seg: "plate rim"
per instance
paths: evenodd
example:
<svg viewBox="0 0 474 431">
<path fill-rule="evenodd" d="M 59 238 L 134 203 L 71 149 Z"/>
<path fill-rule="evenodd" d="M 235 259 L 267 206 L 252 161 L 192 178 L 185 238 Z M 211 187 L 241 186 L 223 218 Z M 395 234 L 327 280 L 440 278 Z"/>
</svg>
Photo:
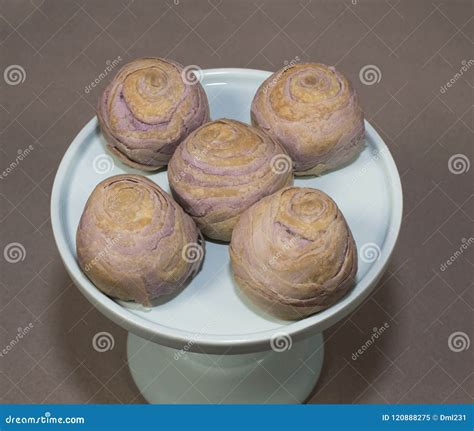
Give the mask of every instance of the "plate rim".
<svg viewBox="0 0 474 431">
<path fill-rule="evenodd" d="M 78 266 L 75 254 L 70 252 L 66 237 L 62 234 L 64 221 L 61 215 L 61 193 L 68 168 L 80 148 L 80 144 L 87 136 L 96 131 L 98 123 L 96 115 L 79 132 L 68 147 L 58 167 L 54 180 L 51 197 L 51 223 L 55 242 L 64 265 L 73 282 L 92 304 L 102 313 L 123 328 L 151 341 L 178 349 L 194 341 L 188 350 L 209 353 L 223 353 L 233 346 L 233 353 L 242 353 L 269 349 L 272 338 L 284 334 L 296 340 L 315 333 L 323 331 L 355 310 L 369 295 L 385 271 L 397 242 L 401 226 L 403 210 L 403 195 L 400 177 L 394 160 L 386 144 L 374 128 L 365 120 L 366 132 L 381 153 L 387 169 L 393 206 L 390 214 L 391 220 L 383 246 L 383 250 L 388 250 L 370 268 L 354 289 L 334 305 L 320 312 L 299 321 L 291 321 L 286 325 L 279 328 L 239 335 L 218 335 L 195 333 L 170 327 L 145 319 L 132 312 L 98 290 L 85 275 Z M 202 69 L 203 77 L 222 77 L 234 75 L 252 78 L 266 78 L 273 72 L 251 69 L 230 68 Z"/>
</svg>

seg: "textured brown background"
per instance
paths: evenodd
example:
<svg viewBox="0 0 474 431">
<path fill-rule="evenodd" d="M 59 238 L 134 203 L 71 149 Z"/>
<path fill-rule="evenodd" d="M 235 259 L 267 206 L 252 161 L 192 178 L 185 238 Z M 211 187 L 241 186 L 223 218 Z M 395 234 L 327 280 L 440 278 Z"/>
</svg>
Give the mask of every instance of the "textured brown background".
<svg viewBox="0 0 474 431">
<path fill-rule="evenodd" d="M 0 75 L 1 171 L 17 157 L 17 151 L 33 145 L 33 152 L 1 181 L 1 274 L 0 349 L 14 339 L 18 327 L 35 326 L 0 362 L 0 395 L 6 403 L 108 403 L 144 402 L 129 376 L 125 352 L 126 333 L 97 312 L 70 282 L 57 253 L 50 226 L 49 203 L 54 174 L 64 152 L 76 134 L 93 115 L 95 102 L 106 81 L 86 95 L 84 88 L 106 67 L 106 61 L 120 56 L 126 61 L 145 55 L 159 55 L 204 68 L 237 67 L 276 70 L 295 58 L 335 65 L 352 80 L 361 97 L 367 118 L 384 137 L 398 165 L 404 189 L 404 218 L 400 239 L 387 273 L 373 295 L 356 312 L 327 332 L 325 366 L 311 401 L 317 403 L 467 403 L 473 401 L 472 347 L 456 353 L 449 348 L 448 337 L 461 330 L 467 343 L 473 338 L 472 311 L 474 298 L 471 284 L 474 246 L 470 246 L 444 271 L 440 268 L 472 235 L 472 172 L 472 87 L 474 66 L 442 94 L 440 90 L 471 57 L 473 33 L 471 1 L 308 1 L 171 1 L 79 0 L 75 1 L 3 0 L 1 4 L 0 33 L 1 73 L 10 65 L 20 65 L 26 73 L 25 82 L 10 86 Z M 90 341 L 98 331 L 109 331 L 115 339 L 115 349 L 100 354 L 93 349 Z M 387 323 L 391 326 L 363 356 L 355 361 L 350 357 L 371 335 L 372 329 Z M 376 65 L 381 72 L 380 83 L 364 86 L 358 74 L 365 65 Z M 4 256 L 7 245 L 20 242 L 26 253 L 19 263 L 9 263 Z M 450 172 L 448 159 L 461 156 L 460 172 Z"/>
</svg>

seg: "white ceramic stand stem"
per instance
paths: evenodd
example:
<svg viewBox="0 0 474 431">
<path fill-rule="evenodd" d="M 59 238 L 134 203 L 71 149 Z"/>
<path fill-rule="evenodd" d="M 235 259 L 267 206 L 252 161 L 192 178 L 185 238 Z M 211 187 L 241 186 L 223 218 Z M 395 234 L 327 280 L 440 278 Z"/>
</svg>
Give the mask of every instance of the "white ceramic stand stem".
<svg viewBox="0 0 474 431">
<path fill-rule="evenodd" d="M 290 349 L 280 352 L 270 350 L 263 352 L 244 354 L 232 354 L 218 355 L 188 352 L 159 345 L 129 333 L 127 345 L 128 362 L 133 379 L 146 400 L 151 403 L 222 403 L 226 404 L 243 403 L 303 403 L 315 386 L 322 367 L 324 353 L 323 334 L 317 334 L 298 342 L 293 343 Z"/>
</svg>

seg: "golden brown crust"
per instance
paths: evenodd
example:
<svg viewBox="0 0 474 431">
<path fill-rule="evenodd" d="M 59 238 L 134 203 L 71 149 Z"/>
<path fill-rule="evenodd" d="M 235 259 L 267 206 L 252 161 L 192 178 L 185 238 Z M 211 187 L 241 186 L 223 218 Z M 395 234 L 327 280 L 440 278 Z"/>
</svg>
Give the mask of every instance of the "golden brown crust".
<svg viewBox="0 0 474 431">
<path fill-rule="evenodd" d="M 259 88 L 252 103 L 251 112 L 252 124 L 264 129 L 285 148 L 295 163 L 295 175 L 306 175 L 317 174 L 340 166 L 354 158 L 362 149 L 364 138 L 364 126 L 363 113 L 359 104 L 357 94 L 347 79 L 332 67 L 316 63 L 305 63 L 286 67 L 270 76 Z"/>
<path fill-rule="evenodd" d="M 265 198 L 243 213 L 234 229 L 230 246 L 231 263 L 236 283 L 254 300 L 269 312 L 285 319 L 299 319 L 328 307 L 344 296 L 353 285 L 357 268 L 357 256 L 355 242 L 344 218 L 334 201 L 321 191 L 307 188 L 288 187 Z"/>
<path fill-rule="evenodd" d="M 127 165 L 144 170 L 156 170 L 166 165 L 171 157 L 177 145 L 190 133 L 198 127 L 209 120 L 209 109 L 206 95 L 199 81 L 191 82 L 183 77 L 183 66 L 170 60 L 158 58 L 142 58 L 129 63 L 122 68 L 107 87 L 99 100 L 97 111 L 99 123 L 109 148 Z"/>
<path fill-rule="evenodd" d="M 132 300 L 149 306 L 152 299 L 172 292 L 184 285 L 187 279 L 196 272 L 203 256 L 203 248 L 198 251 L 202 254 L 192 261 L 186 258 L 186 246 L 203 247 L 199 244 L 199 232 L 191 218 L 160 188 L 156 184 L 144 177 L 136 175 L 118 175 L 109 178 L 98 184 L 88 199 L 78 227 L 76 238 L 77 254 L 80 266 L 98 289 L 110 296 L 125 300 Z"/>
<path fill-rule="evenodd" d="M 262 198 L 286 186 L 291 185 L 293 180 L 291 160 L 282 147 L 261 130 L 234 120 L 221 119 L 206 124 L 195 131 L 178 147 L 169 164 L 168 177 L 173 196 L 194 219 L 201 231 L 208 237 L 229 242 L 234 225 L 243 211 Z"/>
</svg>

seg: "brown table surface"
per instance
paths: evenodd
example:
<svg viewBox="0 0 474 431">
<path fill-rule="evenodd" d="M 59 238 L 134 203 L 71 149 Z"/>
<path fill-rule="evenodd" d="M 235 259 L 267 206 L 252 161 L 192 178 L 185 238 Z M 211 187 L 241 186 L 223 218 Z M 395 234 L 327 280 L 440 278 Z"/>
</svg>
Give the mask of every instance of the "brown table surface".
<svg viewBox="0 0 474 431">
<path fill-rule="evenodd" d="M 472 94 L 473 76 L 471 41 L 473 34 L 471 1 L 355 1 L 226 1 L 115 1 L 3 0 L 0 8 L 1 71 L 6 73 L 0 81 L 1 171 L 31 144 L 30 154 L 1 179 L 1 278 L 0 347 L 8 345 L 20 329 L 33 325 L 28 334 L 0 358 L 0 397 L 8 403 L 144 403 L 128 372 L 125 350 L 126 332 L 96 311 L 74 286 L 63 267 L 52 236 L 49 205 L 53 179 L 61 158 L 77 132 L 93 117 L 95 103 L 107 79 L 87 93 L 85 89 L 117 55 L 126 61 L 143 56 L 162 56 L 204 68 L 235 67 L 276 70 L 297 57 L 302 61 L 317 61 L 336 66 L 348 76 L 359 93 L 367 118 L 388 144 L 401 174 L 404 194 L 404 216 L 400 238 L 389 267 L 375 291 L 357 311 L 326 332 L 326 354 L 322 375 L 309 402 L 323 403 L 469 403 L 474 399 L 472 364 L 473 310 L 472 269 L 474 253 L 471 221 L 474 213 L 473 184 Z M 116 341 L 114 349 L 100 354 L 92 348 L 91 340 L 98 331 L 110 332 Z M 351 355 L 369 339 L 374 327 L 390 325 L 377 342 L 355 361 Z M 364 86 L 358 74 L 366 65 L 378 67 L 380 82 Z M 7 253 L 12 242 L 21 244 L 19 262 Z M 19 75 L 5 71 L 9 66 L 21 66 Z"/>
</svg>

